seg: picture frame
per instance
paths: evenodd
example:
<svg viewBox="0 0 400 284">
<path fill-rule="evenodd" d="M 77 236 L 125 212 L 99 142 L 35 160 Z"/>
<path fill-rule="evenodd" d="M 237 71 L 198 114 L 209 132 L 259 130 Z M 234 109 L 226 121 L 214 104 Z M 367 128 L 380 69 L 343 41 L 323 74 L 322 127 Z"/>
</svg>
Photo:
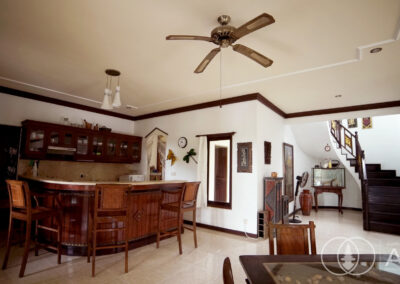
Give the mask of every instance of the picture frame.
<svg viewBox="0 0 400 284">
<path fill-rule="evenodd" d="M 237 143 L 237 172 L 250 173 L 252 173 L 252 142 L 248 142 L 244 143 Z"/>
<path fill-rule="evenodd" d="M 362 129 L 371 129 L 372 127 L 372 118 L 370 117 L 365 117 L 363 118 L 362 119 Z"/>
<path fill-rule="evenodd" d="M 358 124 L 358 122 L 357 118 L 353 118 L 355 119 L 349 119 L 347 120 L 348 128 L 357 128 Z"/>
<path fill-rule="evenodd" d="M 283 143 L 283 169 L 284 183 L 283 194 L 288 196 L 289 198 L 289 202 L 293 201 L 294 199 L 294 152 L 293 145 L 287 144 L 288 143 Z"/>
<path fill-rule="evenodd" d="M 267 164 L 271 164 L 271 142 L 265 141 L 264 142 L 264 163 Z"/>
</svg>

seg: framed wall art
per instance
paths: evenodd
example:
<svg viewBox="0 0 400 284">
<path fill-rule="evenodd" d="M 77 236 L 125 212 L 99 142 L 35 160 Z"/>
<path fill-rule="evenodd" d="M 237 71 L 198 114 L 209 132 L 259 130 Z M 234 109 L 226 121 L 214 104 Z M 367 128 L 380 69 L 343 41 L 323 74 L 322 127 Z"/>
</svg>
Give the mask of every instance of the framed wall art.
<svg viewBox="0 0 400 284">
<path fill-rule="evenodd" d="M 271 142 L 265 141 L 264 142 L 264 163 L 267 164 L 271 164 Z"/>
<path fill-rule="evenodd" d="M 237 143 L 237 172 L 241 172 L 252 173 L 252 142 L 249 142 L 245 143 Z"/>
<path fill-rule="evenodd" d="M 356 128 L 358 126 L 357 123 L 357 118 L 353 119 L 349 119 L 347 120 L 348 126 L 348 128 Z"/>
<path fill-rule="evenodd" d="M 293 201 L 294 199 L 294 155 L 293 146 L 289 144 L 285 143 L 283 143 L 283 164 L 284 186 L 284 190 L 283 194 L 288 196 L 289 197 L 289 201 Z"/>
<path fill-rule="evenodd" d="M 362 129 L 371 129 L 372 127 L 372 118 L 370 117 L 364 117 L 366 118 L 362 118 Z"/>
</svg>

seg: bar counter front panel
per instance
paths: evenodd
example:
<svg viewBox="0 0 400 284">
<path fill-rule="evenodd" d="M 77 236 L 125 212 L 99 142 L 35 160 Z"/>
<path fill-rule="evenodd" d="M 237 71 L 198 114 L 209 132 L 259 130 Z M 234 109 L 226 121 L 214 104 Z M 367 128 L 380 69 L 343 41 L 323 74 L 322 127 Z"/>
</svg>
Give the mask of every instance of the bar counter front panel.
<svg viewBox="0 0 400 284">
<path fill-rule="evenodd" d="M 65 182 L 21 177 L 28 182 L 32 191 L 43 193 L 57 193 L 61 202 L 63 213 L 63 227 L 62 238 L 63 254 L 72 255 L 86 255 L 88 242 L 88 232 L 89 210 L 93 209 L 95 183 L 85 182 Z M 157 231 L 158 203 L 161 196 L 161 189 L 177 190 L 183 187 L 184 181 L 164 181 L 162 182 L 147 182 L 128 183 L 132 185 L 132 192 L 129 197 L 128 203 L 130 227 L 128 233 L 128 237 L 130 241 L 130 248 L 141 246 L 155 241 Z M 97 242 L 102 245 L 118 242 L 122 242 L 124 238 L 124 232 L 103 232 L 97 234 Z M 162 211 L 161 225 L 163 230 L 167 230 L 176 228 L 176 213 Z M 45 241 L 51 242 L 56 240 L 55 234 L 44 232 L 39 232 L 39 237 Z M 101 228 L 112 228 L 116 226 L 123 226 L 122 222 L 115 223 L 103 224 Z M 47 200 L 39 200 L 47 206 L 52 206 L 51 200 L 50 196 Z M 113 253 L 115 250 L 98 251 L 101 254 Z M 47 222 L 47 226 L 56 221 L 50 219 L 42 222 Z M 166 202 L 174 202 L 173 197 L 167 197 Z"/>
</svg>

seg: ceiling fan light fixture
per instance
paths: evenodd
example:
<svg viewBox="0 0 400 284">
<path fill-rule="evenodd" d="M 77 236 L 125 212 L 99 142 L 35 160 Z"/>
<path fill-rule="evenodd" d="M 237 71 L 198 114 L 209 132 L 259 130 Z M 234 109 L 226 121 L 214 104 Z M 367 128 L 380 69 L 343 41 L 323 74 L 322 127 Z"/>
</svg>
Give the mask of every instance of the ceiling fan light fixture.
<svg viewBox="0 0 400 284">
<path fill-rule="evenodd" d="M 243 55 L 248 57 L 266 68 L 272 65 L 273 61 L 267 57 L 254 51 L 252 49 L 240 44 L 233 45 L 238 39 L 275 22 L 275 19 L 270 15 L 266 13 L 263 13 L 239 27 L 238 28 L 228 25 L 230 21 L 230 16 L 226 15 L 222 15 L 217 18 L 220 25 L 211 31 L 211 37 L 187 35 L 169 35 L 165 38 L 168 40 L 197 40 L 211 42 L 219 46 L 218 48 L 211 50 L 195 70 L 194 73 L 202 73 L 210 62 L 221 49 L 232 45 L 234 51 L 241 53 Z M 257 53 L 253 55 L 252 53 Z"/>
</svg>

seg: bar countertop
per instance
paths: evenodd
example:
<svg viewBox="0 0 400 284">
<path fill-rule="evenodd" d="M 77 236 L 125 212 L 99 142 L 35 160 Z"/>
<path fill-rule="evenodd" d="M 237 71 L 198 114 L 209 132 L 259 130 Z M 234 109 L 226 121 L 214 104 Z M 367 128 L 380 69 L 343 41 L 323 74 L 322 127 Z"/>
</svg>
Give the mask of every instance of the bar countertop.
<svg viewBox="0 0 400 284">
<path fill-rule="evenodd" d="M 88 181 L 70 180 L 56 179 L 44 177 L 23 176 L 19 176 L 20 179 L 38 183 L 49 189 L 70 190 L 77 190 L 90 191 L 94 190 L 95 184 L 126 184 L 131 185 L 138 189 L 146 187 L 146 188 L 150 189 L 153 187 L 181 184 L 185 182 L 184 180 L 171 180 L 155 181 L 133 182 L 106 181 Z"/>
</svg>

